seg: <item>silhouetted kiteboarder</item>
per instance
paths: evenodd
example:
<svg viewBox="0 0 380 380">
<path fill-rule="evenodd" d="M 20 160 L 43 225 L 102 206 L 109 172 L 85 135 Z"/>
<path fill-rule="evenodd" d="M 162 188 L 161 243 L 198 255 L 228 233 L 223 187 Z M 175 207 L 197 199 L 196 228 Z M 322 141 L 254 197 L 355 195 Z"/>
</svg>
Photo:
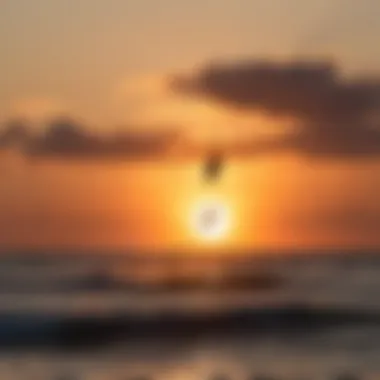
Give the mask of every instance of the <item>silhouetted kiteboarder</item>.
<svg viewBox="0 0 380 380">
<path fill-rule="evenodd" d="M 223 166 L 223 162 L 222 155 L 218 153 L 213 153 L 213 154 L 209 156 L 206 162 L 204 169 L 204 178 L 207 183 L 213 183 L 220 178 L 221 173 Z"/>
</svg>

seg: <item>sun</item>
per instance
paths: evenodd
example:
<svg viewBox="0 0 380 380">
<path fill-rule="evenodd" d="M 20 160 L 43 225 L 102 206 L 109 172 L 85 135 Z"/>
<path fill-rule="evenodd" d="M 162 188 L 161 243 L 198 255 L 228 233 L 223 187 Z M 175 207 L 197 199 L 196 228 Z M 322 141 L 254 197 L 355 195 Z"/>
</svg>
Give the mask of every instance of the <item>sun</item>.
<svg viewBox="0 0 380 380">
<path fill-rule="evenodd" d="M 206 199 L 207 200 L 198 201 L 194 206 L 191 218 L 191 222 L 192 228 L 198 238 L 204 241 L 208 241 L 213 242 L 220 241 L 227 237 L 231 227 L 231 218 L 229 210 L 226 204 L 218 200 Z"/>
</svg>

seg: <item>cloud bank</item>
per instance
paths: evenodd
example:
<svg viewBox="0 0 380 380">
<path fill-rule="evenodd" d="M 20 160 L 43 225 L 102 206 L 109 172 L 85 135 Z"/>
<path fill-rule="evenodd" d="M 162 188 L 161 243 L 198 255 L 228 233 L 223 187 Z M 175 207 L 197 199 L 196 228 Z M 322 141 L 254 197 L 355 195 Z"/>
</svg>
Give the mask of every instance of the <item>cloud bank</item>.
<svg viewBox="0 0 380 380">
<path fill-rule="evenodd" d="M 162 156 L 168 153 L 171 146 L 176 142 L 178 135 L 174 130 L 169 129 L 145 132 L 133 132 L 127 129 L 123 131 L 104 134 L 97 134 L 84 126 L 68 118 L 60 118 L 51 122 L 43 132 L 34 134 L 29 130 L 27 124 L 20 122 L 12 122 L 7 124 L 0 135 L 0 148 L 19 148 L 28 158 L 46 158 L 86 160 L 104 160 L 143 159 L 147 157 L 152 158 Z"/>
<path fill-rule="evenodd" d="M 171 88 L 175 91 L 190 96 L 201 97 L 224 104 L 227 108 L 263 113 L 283 119 L 291 119 L 297 127 L 296 131 L 268 144 L 266 148 L 275 150 L 288 149 L 299 153 L 324 156 L 354 157 L 380 155 L 380 78 L 350 79 L 343 76 L 338 67 L 329 62 L 274 62 L 253 60 L 226 64 L 222 63 L 206 66 L 192 75 L 175 77 L 171 82 Z"/>
<path fill-rule="evenodd" d="M 207 65 L 191 74 L 169 78 L 169 88 L 177 94 L 218 103 L 224 105 L 225 110 L 242 110 L 248 114 L 257 112 L 277 118 L 284 129 L 280 135 L 242 142 L 232 142 L 220 148 L 227 155 L 257 155 L 290 152 L 300 155 L 328 159 L 354 159 L 380 157 L 380 78 L 353 79 L 343 75 L 339 67 L 327 61 L 280 62 L 272 61 L 253 60 Z M 45 131 L 36 135 L 21 121 L 8 123 L 0 129 L 0 149 L 18 147 L 28 157 L 45 157 L 85 159 L 132 159 L 159 158 L 165 156 L 175 147 L 177 154 L 194 157 L 202 155 L 213 147 L 204 146 L 200 147 L 194 146 L 184 136 L 180 136 L 178 130 L 155 128 L 144 133 L 136 133 L 127 128 L 121 133 L 107 132 L 101 135 L 68 118 L 58 118 L 49 123 Z M 294 129 L 288 130 L 289 120 L 294 125 Z M 252 122 L 252 129 L 257 127 Z M 192 128 L 191 124 L 183 127 Z M 231 129 L 239 127 L 231 125 Z"/>
</svg>

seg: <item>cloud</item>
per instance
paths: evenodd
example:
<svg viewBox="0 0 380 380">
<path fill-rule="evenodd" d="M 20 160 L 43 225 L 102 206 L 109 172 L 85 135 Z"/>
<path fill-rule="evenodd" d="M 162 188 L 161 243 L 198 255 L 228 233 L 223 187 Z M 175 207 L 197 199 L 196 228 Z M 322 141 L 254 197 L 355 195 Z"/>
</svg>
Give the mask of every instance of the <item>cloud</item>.
<svg viewBox="0 0 380 380">
<path fill-rule="evenodd" d="M 84 126 L 68 118 L 62 118 L 51 121 L 46 130 L 37 134 L 32 134 L 24 124 L 9 123 L 0 135 L 0 147 L 14 148 L 18 147 L 27 157 L 36 158 L 84 159 L 99 160 L 110 159 L 114 160 L 123 159 L 142 159 L 147 156 L 152 158 L 162 156 L 168 153 L 170 148 L 176 141 L 178 137 L 176 132 L 172 129 L 162 129 L 154 131 L 138 132 L 132 132 L 127 129 L 119 132 L 104 134 L 96 134 Z"/>
<path fill-rule="evenodd" d="M 14 119 L 16 120 L 11 120 L 6 123 L 0 131 L 0 150 L 7 148 L 11 148 L 19 145 L 29 140 L 30 136 L 28 127 L 26 123 L 22 120 L 18 120 Z"/>
<path fill-rule="evenodd" d="M 247 61 L 227 64 L 217 64 L 204 67 L 193 75 L 174 77 L 169 86 L 175 91 L 190 96 L 201 97 L 218 102 L 233 110 L 265 113 L 283 120 L 292 120 L 297 129 L 267 144 L 267 148 L 275 150 L 288 149 L 308 154 L 324 156 L 351 157 L 380 155 L 380 78 L 358 79 L 349 79 L 341 74 L 338 67 L 329 62 L 320 61 L 298 62 Z"/>
<path fill-rule="evenodd" d="M 207 105 L 206 109 L 193 106 L 188 109 L 188 118 L 183 123 L 187 128 L 187 136 L 183 136 L 179 145 L 180 131 L 176 132 L 171 128 L 149 128 L 141 122 L 132 128 L 128 126 L 121 132 L 94 133 L 94 130 L 67 118 L 56 119 L 47 124 L 47 129 L 34 134 L 22 120 L 6 123 L 0 134 L 0 148 L 18 146 L 29 157 L 47 157 L 85 159 L 132 159 L 157 158 L 165 156 L 168 152 L 187 157 L 198 157 L 217 147 L 227 155 L 242 155 L 249 156 L 287 152 L 324 159 L 351 159 L 380 157 L 380 78 L 372 77 L 364 79 L 352 78 L 343 75 L 339 67 L 328 61 L 306 61 L 298 62 L 254 61 L 222 63 L 202 67 L 191 75 L 172 77 L 169 86 L 174 92 L 177 103 L 169 103 L 173 112 L 178 108 L 184 118 L 186 107 L 180 107 L 191 102 Z M 257 115 L 266 115 L 278 120 L 279 133 L 270 133 L 224 144 L 210 141 L 198 146 L 187 139 L 194 130 L 205 130 L 214 125 L 221 131 L 227 126 L 220 121 L 225 118 L 207 117 L 207 107 L 213 109 L 212 102 L 219 104 L 216 113 L 244 116 L 244 124 L 234 118 L 228 119 L 233 130 L 245 125 L 235 135 L 247 136 L 247 120 L 252 120 L 252 133 L 257 129 Z M 127 83 L 131 86 L 127 98 L 140 94 L 143 100 L 146 96 L 162 92 L 162 83 L 155 77 L 145 81 L 139 79 Z M 202 124 L 194 122 L 198 117 L 208 121 Z M 181 102 L 177 95 L 186 95 L 187 101 Z M 138 107 L 140 115 L 145 113 Z"/>
</svg>

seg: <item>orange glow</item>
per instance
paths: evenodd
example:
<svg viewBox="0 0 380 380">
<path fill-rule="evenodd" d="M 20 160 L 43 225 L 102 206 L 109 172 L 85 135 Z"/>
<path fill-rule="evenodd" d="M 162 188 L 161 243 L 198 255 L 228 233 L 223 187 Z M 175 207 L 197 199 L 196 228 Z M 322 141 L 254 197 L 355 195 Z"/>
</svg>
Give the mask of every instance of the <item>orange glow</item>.
<svg viewBox="0 0 380 380">
<path fill-rule="evenodd" d="M 378 225 L 361 215 L 365 212 L 378 212 L 379 206 L 376 190 L 380 187 L 378 178 L 373 176 L 379 169 L 378 163 L 364 170 L 362 166 L 350 167 L 311 165 L 293 160 L 239 161 L 227 160 L 225 170 L 219 182 L 210 187 L 203 183 L 201 173 L 202 161 L 191 163 L 130 163 L 123 165 L 80 165 L 47 163 L 33 166 L 26 166 L 20 161 L 7 161 L 7 175 L 0 179 L 0 245 L 12 247 L 68 246 L 103 247 L 136 247 L 144 250 L 186 252 L 192 253 L 217 248 L 218 252 L 229 250 L 262 247 L 292 247 L 324 245 L 363 245 L 367 240 L 374 245 L 378 243 Z M 194 224 L 195 216 L 202 212 L 202 207 L 215 203 L 219 204 L 228 214 L 228 227 L 216 237 L 208 236 Z M 362 222 L 363 226 L 345 223 L 348 209 L 356 217 L 349 220 Z M 335 216 L 336 225 L 330 226 L 330 215 Z M 342 185 L 349 190 L 341 197 Z M 28 186 L 28 197 L 23 191 Z M 358 203 L 362 205 L 360 209 L 355 208 Z"/>
</svg>

